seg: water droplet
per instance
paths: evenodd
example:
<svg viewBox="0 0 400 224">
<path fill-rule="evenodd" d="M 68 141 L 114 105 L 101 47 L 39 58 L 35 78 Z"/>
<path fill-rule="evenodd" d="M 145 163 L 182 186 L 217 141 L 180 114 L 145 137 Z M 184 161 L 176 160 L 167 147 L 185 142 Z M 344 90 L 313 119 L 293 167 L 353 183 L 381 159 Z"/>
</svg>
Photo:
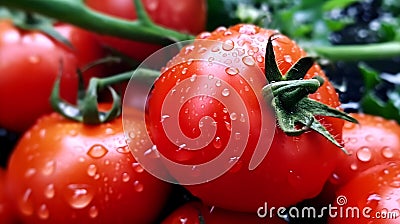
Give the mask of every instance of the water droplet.
<svg viewBox="0 0 400 224">
<path fill-rule="evenodd" d="M 235 120 L 237 119 L 237 114 L 234 112 L 233 111 L 230 115 L 230 119 L 234 121 Z"/>
<path fill-rule="evenodd" d="M 231 40 L 226 40 L 222 45 L 222 49 L 226 51 L 229 51 L 233 49 L 234 47 L 234 42 Z"/>
<path fill-rule="evenodd" d="M 69 133 L 68 131 L 69 135 L 71 135 L 73 137 L 77 136 L 78 132 L 76 131 L 78 130 L 72 129 L 70 131 L 69 129 Z"/>
<path fill-rule="evenodd" d="M 240 132 L 236 132 L 235 135 L 235 140 L 240 140 L 241 136 Z"/>
<path fill-rule="evenodd" d="M 96 206 L 92 206 L 91 208 L 90 206 L 89 212 L 89 216 L 92 218 L 96 218 L 98 215 L 98 208 L 97 210 Z"/>
<path fill-rule="evenodd" d="M 179 146 L 178 151 L 184 149 L 186 146 L 186 144 L 184 143 L 180 145 Z"/>
<path fill-rule="evenodd" d="M 36 173 L 36 169 L 32 168 L 29 168 L 25 173 L 25 177 L 27 178 L 31 177 Z"/>
<path fill-rule="evenodd" d="M 241 114 L 240 117 L 239 121 L 240 119 L 240 122 L 245 122 L 246 120 L 244 114 Z"/>
<path fill-rule="evenodd" d="M 365 139 L 366 139 L 367 142 L 373 142 L 375 139 L 373 135 L 367 135 Z"/>
<path fill-rule="evenodd" d="M 214 141 L 213 142 L 213 146 L 217 149 L 218 149 L 222 147 L 222 142 L 220 138 L 221 137 L 216 137 Z"/>
<path fill-rule="evenodd" d="M 251 56 L 246 56 L 242 58 L 243 63 L 248 66 L 254 66 L 255 64 L 255 62 Z"/>
<path fill-rule="evenodd" d="M 392 148 L 390 147 L 385 147 L 383 148 L 382 148 L 381 152 L 383 157 L 388 158 L 386 159 L 390 159 L 394 157 L 394 152 Z"/>
<path fill-rule="evenodd" d="M 106 128 L 105 130 L 105 134 L 110 135 L 114 134 L 115 130 L 114 132 L 114 129 L 110 128 Z"/>
<path fill-rule="evenodd" d="M 371 160 L 372 154 L 370 149 L 366 147 L 361 147 L 357 152 L 356 154 L 358 159 L 363 162 L 367 162 Z"/>
<path fill-rule="evenodd" d="M 233 75 L 231 76 L 236 75 L 240 72 L 239 71 L 237 68 L 229 67 L 225 69 L 225 72 L 229 75 Z"/>
<path fill-rule="evenodd" d="M 224 36 L 228 36 L 232 35 L 232 32 L 228 30 L 229 31 L 224 32 L 223 36 L 224 34 Z"/>
<path fill-rule="evenodd" d="M 221 86 L 221 80 L 217 80 L 215 84 L 218 88 L 219 87 Z"/>
<path fill-rule="evenodd" d="M 55 195 L 55 193 L 54 184 L 50 184 L 46 186 L 44 190 L 44 194 L 46 198 L 50 199 L 54 197 Z"/>
<path fill-rule="evenodd" d="M 134 139 L 136 137 L 136 133 L 134 131 L 130 131 L 129 133 L 129 137 L 130 139 Z"/>
<path fill-rule="evenodd" d="M 287 63 L 291 63 L 292 61 L 292 59 L 290 55 L 284 55 L 284 59 Z"/>
<path fill-rule="evenodd" d="M 390 186 L 394 188 L 400 188 L 400 181 L 399 180 L 395 180 L 391 182 L 390 181 L 389 186 Z"/>
<path fill-rule="evenodd" d="M 49 211 L 46 205 L 44 204 L 42 204 L 39 208 L 38 213 L 37 213 L 39 218 L 44 220 L 49 218 Z"/>
<path fill-rule="evenodd" d="M 205 39 L 211 36 L 211 33 L 209 32 L 204 32 L 200 34 L 199 37 L 201 39 Z"/>
<path fill-rule="evenodd" d="M 207 52 L 207 48 L 202 47 L 202 49 L 201 47 L 198 51 L 198 53 L 202 54 Z"/>
<path fill-rule="evenodd" d="M 230 93 L 229 89 L 225 88 L 222 90 L 222 96 L 226 96 L 225 97 L 230 95 Z"/>
<path fill-rule="evenodd" d="M 34 210 L 33 209 L 33 205 L 31 199 L 32 189 L 28 188 L 24 193 L 20 201 L 19 202 L 19 206 L 20 210 L 24 215 L 28 216 L 32 215 Z"/>
<path fill-rule="evenodd" d="M 41 129 L 39 132 L 39 136 L 42 138 L 45 138 L 46 136 L 46 130 L 45 129 Z"/>
<path fill-rule="evenodd" d="M 130 150 L 128 146 L 126 145 L 124 146 L 122 146 L 117 148 L 117 152 L 121 153 L 122 154 L 126 154 L 130 153 Z"/>
<path fill-rule="evenodd" d="M 183 68 L 181 72 L 182 75 L 186 74 L 188 70 L 188 68 Z"/>
<path fill-rule="evenodd" d="M 143 185 L 144 184 L 142 184 L 137 180 L 135 181 L 133 182 L 135 183 L 133 183 L 135 191 L 140 192 L 142 192 L 144 188 Z"/>
<path fill-rule="evenodd" d="M 95 174 L 97 173 L 97 166 L 95 164 L 91 164 L 88 166 L 87 173 L 88 175 L 92 177 L 96 175 Z"/>
<path fill-rule="evenodd" d="M 42 174 L 46 176 L 53 174 L 56 166 L 56 162 L 52 160 L 53 161 L 48 161 L 45 165 L 42 170 Z"/>
<path fill-rule="evenodd" d="M 122 172 L 122 181 L 124 182 L 128 182 L 130 179 L 130 177 L 128 173 L 124 172 L 123 174 Z"/>
<path fill-rule="evenodd" d="M 354 171 L 358 169 L 358 167 L 356 163 L 353 163 L 350 165 L 350 169 Z"/>
<path fill-rule="evenodd" d="M 166 119 L 170 117 L 171 116 L 166 114 L 161 116 L 161 121 L 159 122 L 164 122 L 165 120 Z"/>
<path fill-rule="evenodd" d="M 39 57 L 35 55 L 32 55 L 28 57 L 29 62 L 33 64 L 36 64 L 40 62 L 40 58 Z"/>
<path fill-rule="evenodd" d="M 211 80 L 215 77 L 214 76 L 213 74 L 209 74 L 208 77 L 209 80 Z"/>
<path fill-rule="evenodd" d="M 96 144 L 92 146 L 87 153 L 89 156 L 95 159 L 100 158 L 106 155 L 108 151 L 104 146 L 99 144 Z"/>
<path fill-rule="evenodd" d="M 135 162 L 131 164 L 133 165 L 132 166 L 134 170 L 138 173 L 142 173 L 144 170 L 142 166 L 141 167 L 140 163 Z"/>
<path fill-rule="evenodd" d="M 291 186 L 300 186 L 301 181 L 301 177 L 298 175 L 292 170 L 290 170 L 288 176 L 288 181 Z"/>
<path fill-rule="evenodd" d="M 70 184 L 68 185 L 67 186 L 67 191 L 63 192 L 68 202 L 71 206 L 72 207 L 76 209 L 81 209 L 86 207 L 92 200 L 94 195 L 92 191 L 87 184 Z"/>
<path fill-rule="evenodd" d="M 180 217 L 179 220 L 180 224 L 186 224 L 188 220 L 188 218 L 186 217 Z"/>
</svg>

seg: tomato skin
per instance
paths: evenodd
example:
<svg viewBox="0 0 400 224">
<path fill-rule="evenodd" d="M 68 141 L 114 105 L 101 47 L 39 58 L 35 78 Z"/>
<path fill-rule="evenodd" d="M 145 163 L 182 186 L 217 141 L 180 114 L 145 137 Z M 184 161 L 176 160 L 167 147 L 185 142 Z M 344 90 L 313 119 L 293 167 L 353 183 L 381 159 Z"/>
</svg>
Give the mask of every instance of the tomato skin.
<svg viewBox="0 0 400 224">
<path fill-rule="evenodd" d="M 345 148 L 352 155 L 348 156 L 341 153 L 338 164 L 334 172 L 336 178 L 331 178 L 331 183 L 337 187 L 342 186 L 356 176 L 369 168 L 391 161 L 400 161 L 400 133 L 400 126 L 395 121 L 386 119 L 376 116 L 365 114 L 351 114 L 351 116 L 358 120 L 359 124 L 354 124 L 346 121 L 343 130 L 343 139 L 345 143 Z"/>
<path fill-rule="evenodd" d="M 197 81 L 200 76 L 219 78 L 233 86 L 245 103 L 246 111 L 253 113 L 250 120 L 250 133 L 244 153 L 232 169 L 218 178 L 206 183 L 185 186 L 191 193 L 198 197 L 207 205 L 220 207 L 226 209 L 247 212 L 254 212 L 267 201 L 270 206 L 288 206 L 293 205 L 305 199 L 315 197 L 321 190 L 334 169 L 341 150 L 313 130 L 296 137 L 288 136 L 277 126 L 268 154 L 257 168 L 251 171 L 247 168 L 252 156 L 260 134 L 260 111 L 255 94 L 267 83 L 263 73 L 262 78 L 246 72 L 240 76 L 253 79 L 252 87 L 256 93 L 249 92 L 243 87 L 246 80 L 238 75 L 234 76 L 227 74 L 225 68 L 217 63 L 210 65 L 207 54 L 195 48 L 189 53 L 185 48 L 169 62 L 165 71 L 154 85 L 148 103 L 147 125 L 151 137 L 160 152 L 166 157 L 177 163 L 192 164 L 200 164 L 213 158 L 224 149 L 231 133 L 225 126 L 231 122 L 230 115 L 223 112 L 223 105 L 216 100 L 211 103 L 204 103 L 210 99 L 203 97 L 193 98 L 183 105 L 179 117 L 180 130 L 189 137 L 194 138 L 200 132 L 198 128 L 200 118 L 208 116 L 213 118 L 217 126 L 216 136 L 220 137 L 222 146 L 208 145 L 200 150 L 179 150 L 177 145 L 173 142 L 169 141 L 164 132 L 161 110 L 164 100 L 177 83 L 181 83 L 190 78 L 196 73 Z M 227 29 L 222 27 L 210 33 L 199 34 L 198 39 L 225 41 L 232 41 L 234 46 L 239 46 L 244 49 L 239 61 L 251 56 L 264 73 L 265 50 L 268 38 L 277 31 L 263 29 L 252 25 L 240 24 Z M 282 73 L 286 73 L 295 62 L 307 54 L 288 37 L 280 35 L 273 42 L 276 59 L 279 68 Z M 340 104 L 334 88 L 318 65 L 314 65 L 308 72 L 305 79 L 318 75 L 325 80 L 324 84 L 310 97 L 337 109 Z M 340 143 L 343 121 L 335 118 L 324 117 L 319 119 Z M 202 88 L 204 83 L 193 83 L 192 89 Z M 208 44 L 207 52 L 213 51 L 215 46 Z M 179 63 L 193 58 L 197 60 L 190 63 Z M 269 114 L 268 119 L 275 119 L 274 114 Z M 180 88 L 176 87 L 177 93 Z"/>
<path fill-rule="evenodd" d="M 256 213 L 244 213 L 229 211 L 214 207 L 210 207 L 206 206 L 200 202 L 190 202 L 185 204 L 173 212 L 164 220 L 163 220 L 162 224 L 179 224 L 183 223 L 188 224 L 201 224 L 200 217 L 205 221 L 202 223 L 213 224 L 226 223 L 233 224 L 237 224 L 248 223 L 253 224 L 260 223 L 279 224 L 283 224 L 288 223 L 276 217 L 272 218 L 259 218 Z"/>
<path fill-rule="evenodd" d="M 170 185 L 155 178 L 145 171 L 135 160 L 126 144 L 123 131 L 121 118 L 117 118 L 111 122 L 94 126 L 89 126 L 67 120 L 59 115 L 55 113 L 41 117 L 31 129 L 26 132 L 16 147 L 11 157 L 8 168 L 8 185 L 22 223 L 150 223 L 156 219 L 170 191 Z M 150 142 L 140 142 L 143 147 L 151 146 Z M 145 131 L 143 125 L 136 125 L 137 130 Z"/>
<path fill-rule="evenodd" d="M 13 223 L 16 221 L 16 212 L 15 212 L 11 203 L 12 201 L 10 197 L 9 198 L 9 194 L 6 183 L 6 177 L 7 173 L 4 169 L 0 169 L 0 223 L 6 223 L 4 224 Z"/>
<path fill-rule="evenodd" d="M 0 126 L 17 132 L 22 132 L 31 126 L 39 116 L 52 111 L 49 101 L 50 94 L 54 83 L 59 72 L 62 61 L 63 73 L 61 84 L 61 96 L 71 102 L 75 102 L 77 91 L 77 78 L 76 69 L 105 56 L 101 47 L 95 40 L 93 34 L 67 24 L 59 24 L 54 27 L 71 42 L 75 49 L 71 50 L 41 32 L 33 31 L 23 31 L 17 28 L 9 20 L 0 20 L 0 106 L 2 109 L 0 112 Z M 101 70 L 95 69 L 84 72 L 84 78 L 86 81 L 92 76 L 101 74 Z"/>
<path fill-rule="evenodd" d="M 344 211 L 350 207 L 357 207 L 360 211 L 360 218 L 346 217 L 344 212 L 343 218 L 337 217 L 333 217 L 328 220 L 330 224 L 362 223 L 381 224 L 390 224 L 399 223 L 400 211 L 399 207 L 400 193 L 400 164 L 398 161 L 379 165 L 366 170 L 350 181 L 337 191 L 336 196 L 345 196 L 347 200 L 345 204 L 340 206 L 337 201 L 333 206 L 340 208 L 341 206 Z M 383 212 L 394 212 L 397 214 L 397 218 L 386 219 L 380 218 Z M 365 207 L 368 209 L 367 213 L 370 217 L 362 215 L 362 211 Z"/>
<path fill-rule="evenodd" d="M 174 1 L 152 0 L 142 0 L 144 6 L 151 19 L 157 24 L 186 33 L 197 34 L 205 30 L 206 18 L 206 0 L 184 0 Z M 142 61 L 151 54 L 162 47 L 158 45 L 138 42 L 102 35 L 98 35 L 99 40 L 106 45 L 110 46 L 123 53 L 135 59 Z M 137 17 L 133 1 L 129 0 L 85 0 L 85 3 L 90 7 L 100 12 L 129 20 L 135 20 Z"/>
</svg>

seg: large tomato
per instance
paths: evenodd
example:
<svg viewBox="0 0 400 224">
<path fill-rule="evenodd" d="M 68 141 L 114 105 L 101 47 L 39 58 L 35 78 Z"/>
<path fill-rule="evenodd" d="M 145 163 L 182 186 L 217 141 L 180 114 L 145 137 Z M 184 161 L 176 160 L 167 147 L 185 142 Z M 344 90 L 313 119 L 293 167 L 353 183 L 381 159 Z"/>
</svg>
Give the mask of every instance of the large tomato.
<svg viewBox="0 0 400 224">
<path fill-rule="evenodd" d="M 240 211 L 254 212 L 267 201 L 269 206 L 288 206 L 317 195 L 321 190 L 325 182 L 335 168 L 337 157 L 341 150 L 331 142 L 315 131 L 308 131 L 298 136 L 289 136 L 283 132 L 279 126 L 261 131 L 261 113 L 275 125 L 275 114 L 268 111 L 261 111 L 260 103 L 267 103 L 257 97 L 267 83 L 265 76 L 265 59 L 267 40 L 277 31 L 264 29 L 253 25 L 240 24 L 227 29 L 222 27 L 211 33 L 203 33 L 198 36 L 193 45 L 186 46 L 168 65 L 154 85 L 147 106 L 147 122 L 149 133 L 159 152 L 172 161 L 181 164 L 193 165 L 193 175 L 200 175 L 196 171 L 196 166 L 207 162 L 221 154 L 230 142 L 234 148 L 237 140 L 246 140 L 245 151 L 240 157 L 230 157 L 225 163 L 236 161 L 235 166 L 217 179 L 204 183 L 186 186 L 194 195 L 199 197 L 208 205 Z M 296 43 L 287 37 L 279 34 L 271 40 L 280 72 L 284 74 L 301 58 L 307 55 Z M 325 80 L 324 84 L 313 94 L 308 97 L 334 108 L 338 108 L 340 104 L 334 88 L 318 65 L 314 64 L 303 79 L 309 79 L 317 75 Z M 195 139 L 202 135 L 206 136 L 213 135 L 209 144 L 198 150 L 186 150 L 186 142 L 178 142 L 171 136 L 180 132 L 189 139 Z M 249 165 L 259 140 L 271 137 L 272 144 L 260 147 L 270 151 L 255 170 L 249 170 Z M 319 120 L 340 143 L 343 121 L 329 117 L 318 117 Z M 164 108 L 179 108 L 177 128 L 163 125 L 176 114 L 163 112 Z M 233 130 L 235 125 L 247 122 L 250 128 L 248 134 L 243 130 Z M 212 132 L 202 133 L 201 129 L 206 126 L 215 126 L 215 136 Z M 211 95 L 192 94 L 203 89 L 208 89 Z M 169 170 L 180 181 L 180 171 Z M 258 73 L 251 69 L 257 66 L 262 72 Z M 196 143 L 201 145 L 207 141 L 201 140 Z M 173 96 L 178 100 L 166 101 Z M 247 117 L 243 116 L 241 110 L 245 110 Z M 261 132 L 269 134 L 260 137 Z M 167 130 L 171 131 L 167 137 Z M 232 87 L 229 91 L 228 86 Z"/>
<path fill-rule="evenodd" d="M 52 88 L 58 74 L 62 61 L 63 71 L 61 94 L 64 98 L 73 103 L 77 94 L 77 75 L 76 70 L 81 67 L 100 58 L 104 57 L 104 53 L 99 44 L 95 40 L 93 34 L 73 26 L 65 24 L 59 24 L 54 28 L 75 46 L 71 49 L 55 40 L 43 33 L 35 31 L 24 31 L 15 27 L 10 20 L 2 20 L 0 23 L 0 109 L 0 126 L 15 131 L 22 132 L 31 126 L 39 116 L 52 111 L 50 106 L 49 99 Z M 100 74 L 100 70 L 89 70 L 83 74 L 86 80 L 91 76 Z"/>
<path fill-rule="evenodd" d="M 176 1 L 154 0 L 143 0 L 144 7 L 151 18 L 156 24 L 180 31 L 193 34 L 197 34 L 204 31 L 206 22 L 206 0 L 180 0 Z M 143 60 L 152 53 L 161 48 L 161 46 L 122 39 L 109 36 L 98 35 L 99 39 L 106 45 L 110 46 L 123 53 L 137 60 Z M 90 7 L 100 12 L 129 20 L 134 20 L 137 18 L 133 0 L 85 0 L 86 4 Z"/>
<path fill-rule="evenodd" d="M 86 125 L 68 120 L 55 113 L 40 118 L 32 128 L 26 132 L 16 147 L 9 162 L 8 171 L 8 185 L 20 218 L 25 223 L 150 223 L 156 219 L 165 201 L 170 190 L 170 185 L 153 177 L 142 168 L 135 160 L 125 141 L 121 117 L 107 123 L 94 126 Z M 145 126 L 135 122 L 135 111 L 132 111 L 132 128 L 139 133 L 145 131 Z M 151 142 L 142 140 L 138 134 L 136 147 L 152 147 Z"/>
<path fill-rule="evenodd" d="M 337 200 L 331 213 L 331 217 L 328 223 L 335 224 L 359 223 L 380 224 L 392 224 L 399 223 L 400 219 L 400 208 L 399 204 L 400 198 L 400 166 L 399 162 L 389 162 L 389 163 L 376 166 L 366 170 L 343 186 L 337 193 Z"/>
</svg>

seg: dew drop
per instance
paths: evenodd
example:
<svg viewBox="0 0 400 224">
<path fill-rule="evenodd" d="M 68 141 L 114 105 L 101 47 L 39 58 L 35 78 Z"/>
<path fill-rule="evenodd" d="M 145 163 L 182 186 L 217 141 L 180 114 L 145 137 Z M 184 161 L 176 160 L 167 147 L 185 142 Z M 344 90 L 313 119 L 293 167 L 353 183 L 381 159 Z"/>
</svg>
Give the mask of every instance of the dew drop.
<svg viewBox="0 0 400 224">
<path fill-rule="evenodd" d="M 130 179 L 130 177 L 128 173 L 124 172 L 122 175 L 122 181 L 124 182 L 128 182 Z"/>
<path fill-rule="evenodd" d="M 40 62 L 40 58 L 39 57 L 35 55 L 32 55 L 28 57 L 29 62 L 33 64 L 36 64 Z"/>
<path fill-rule="evenodd" d="M 400 181 L 399 180 L 395 180 L 391 182 L 390 181 L 389 186 L 390 186 L 394 188 L 400 188 Z"/>
<path fill-rule="evenodd" d="M 46 186 L 44 190 L 44 194 L 46 198 L 50 199 L 54 197 L 55 195 L 55 191 L 54 184 L 50 184 Z"/>
<path fill-rule="evenodd" d="M 243 63 L 248 66 L 254 66 L 255 64 L 255 62 L 251 56 L 246 56 L 242 58 Z"/>
<path fill-rule="evenodd" d="M 205 39 L 211 36 L 211 33 L 209 32 L 204 32 L 200 34 L 199 35 L 200 40 L 201 39 Z"/>
<path fill-rule="evenodd" d="M 381 152 L 383 157 L 389 159 L 390 159 L 394 157 L 394 152 L 392 148 L 390 147 L 386 147 L 382 148 Z"/>
<path fill-rule="evenodd" d="M 81 209 L 86 207 L 92 200 L 94 195 L 88 185 L 84 184 L 70 184 L 68 185 L 67 186 L 67 191 L 64 193 L 67 200 L 71 207 L 77 209 Z"/>
<path fill-rule="evenodd" d="M 122 154 L 126 154 L 130 153 L 130 150 L 128 146 L 126 145 L 124 146 L 122 146 L 117 148 L 117 152 L 121 153 Z"/>
<path fill-rule="evenodd" d="M 94 177 L 96 175 L 97 171 L 97 166 L 95 164 L 91 164 L 88 166 L 87 173 L 90 177 Z"/>
<path fill-rule="evenodd" d="M 56 164 L 56 162 L 52 160 L 53 161 L 48 161 L 45 165 L 42 170 L 42 174 L 46 176 L 53 174 L 55 170 Z"/>
<path fill-rule="evenodd" d="M 46 205 L 44 204 L 42 204 L 39 208 L 38 213 L 37 213 L 39 218 L 43 220 L 48 219 L 49 217 L 49 211 Z"/>
<path fill-rule="evenodd" d="M 284 55 L 284 58 L 287 63 L 291 63 L 292 61 L 292 57 L 289 55 Z"/>
<path fill-rule="evenodd" d="M 240 140 L 241 139 L 241 135 L 240 132 L 236 132 L 235 135 L 235 140 Z"/>
<path fill-rule="evenodd" d="M 233 111 L 230 115 L 230 119 L 234 121 L 235 120 L 237 119 L 237 114 L 234 112 Z"/>
<path fill-rule="evenodd" d="M 31 177 L 36 173 L 36 169 L 32 168 L 29 168 L 25 173 L 25 177 L 27 178 Z"/>
<path fill-rule="evenodd" d="M 106 155 L 108 151 L 104 146 L 99 144 L 96 144 L 92 146 L 87 153 L 89 156 L 95 159 L 100 158 Z"/>
<path fill-rule="evenodd" d="M 89 208 L 89 216 L 92 218 L 96 218 L 98 215 L 98 208 L 97 210 L 96 206 L 93 206 Z"/>
<path fill-rule="evenodd" d="M 350 168 L 351 170 L 355 171 L 359 168 L 358 167 L 356 163 L 352 163 L 350 166 Z"/>
<path fill-rule="evenodd" d="M 213 74 L 209 74 L 208 77 L 209 80 L 211 80 L 215 77 L 214 76 Z"/>
<path fill-rule="evenodd" d="M 240 72 L 239 71 L 237 68 L 229 67 L 225 69 L 225 72 L 229 75 L 233 75 L 231 76 L 236 75 Z"/>
<path fill-rule="evenodd" d="M 130 131 L 129 134 L 129 138 L 131 139 L 135 139 L 136 135 L 137 134 L 133 131 Z"/>
<path fill-rule="evenodd" d="M 198 75 L 194 74 L 190 77 L 190 81 L 193 82 L 196 80 L 197 76 Z"/>
<path fill-rule="evenodd" d="M 223 95 L 221 96 L 225 96 L 225 97 L 230 95 L 230 93 L 229 89 L 225 88 L 223 89 L 221 94 Z"/>
<path fill-rule="evenodd" d="M 221 80 L 217 80 L 215 84 L 218 88 L 219 87 L 223 84 L 221 84 Z"/>
<path fill-rule="evenodd" d="M 144 170 L 142 166 L 139 164 L 141 163 L 135 162 L 131 164 L 133 165 L 132 166 L 134 170 L 138 173 L 142 173 Z"/>
<path fill-rule="evenodd" d="M 226 40 L 222 45 L 222 49 L 226 51 L 229 51 L 233 49 L 234 47 L 234 42 L 231 40 Z"/>
<path fill-rule="evenodd" d="M 186 217 L 180 217 L 179 220 L 180 224 L 186 224 L 188 220 L 188 218 Z"/>
<path fill-rule="evenodd" d="M 245 122 L 246 120 L 244 114 L 241 114 L 240 117 L 239 121 L 240 119 L 240 122 Z"/>
<path fill-rule="evenodd" d="M 28 188 L 24 193 L 22 197 L 19 202 L 19 207 L 22 213 L 23 214 L 27 216 L 28 216 L 32 215 L 34 210 L 33 209 L 33 205 L 31 199 L 32 189 Z"/>
<path fill-rule="evenodd" d="M 357 152 L 356 154 L 358 159 L 363 162 L 367 162 L 371 160 L 372 154 L 370 149 L 366 147 L 361 147 Z"/>
<path fill-rule="evenodd" d="M 143 185 L 144 184 L 142 184 L 137 180 L 135 181 L 133 182 L 135 183 L 133 183 L 135 191 L 140 192 L 142 192 L 144 188 Z"/>
<path fill-rule="evenodd" d="M 182 75 L 186 74 L 188 70 L 188 68 L 183 68 L 181 72 Z"/>
<path fill-rule="evenodd" d="M 166 115 L 162 115 L 161 118 L 160 122 L 164 122 L 165 120 L 166 119 L 170 117 L 170 115 L 164 114 Z"/>
<path fill-rule="evenodd" d="M 213 146 L 217 149 L 218 149 L 222 147 L 222 142 L 220 138 L 221 137 L 216 137 L 214 141 L 213 142 Z"/>
</svg>

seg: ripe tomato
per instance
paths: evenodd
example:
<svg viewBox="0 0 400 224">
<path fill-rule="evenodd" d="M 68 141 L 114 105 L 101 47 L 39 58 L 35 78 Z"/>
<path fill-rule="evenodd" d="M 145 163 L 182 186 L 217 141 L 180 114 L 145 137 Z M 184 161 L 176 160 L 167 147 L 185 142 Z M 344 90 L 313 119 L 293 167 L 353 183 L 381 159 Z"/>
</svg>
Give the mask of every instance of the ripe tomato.
<svg viewBox="0 0 400 224">
<path fill-rule="evenodd" d="M 59 70 L 61 60 L 63 64 L 63 72 L 61 92 L 62 96 L 70 102 L 74 102 L 77 94 L 77 76 L 76 69 L 105 56 L 99 44 L 95 41 L 93 34 L 73 26 L 65 24 L 60 24 L 55 27 L 63 36 L 71 42 L 74 47 L 73 51 L 65 46 L 49 37 L 43 33 L 35 31 L 24 31 L 17 28 L 8 20 L 2 20 L 0 23 L 0 109 L 0 126 L 13 131 L 22 132 L 31 126 L 39 116 L 52 111 L 49 101 L 50 94 L 57 75 Z M 87 81 L 91 76 L 100 74 L 100 70 L 89 70 L 83 74 Z"/>
<path fill-rule="evenodd" d="M 151 18 L 156 24 L 180 31 L 193 34 L 197 34 L 205 30 L 206 18 L 206 0 L 182 0 L 174 1 L 152 0 L 143 0 L 144 7 Z M 137 60 L 143 60 L 151 54 L 161 48 L 161 46 L 122 39 L 109 36 L 98 35 L 101 42 Z M 134 20 L 137 18 L 135 8 L 132 0 L 85 0 L 86 4 L 90 7 L 100 12 L 129 20 Z"/>
<path fill-rule="evenodd" d="M 357 223 L 384 224 L 390 224 L 399 223 L 400 217 L 400 208 L 399 204 L 400 198 L 400 162 L 389 162 L 389 163 L 376 166 L 366 170 L 343 186 L 337 193 L 337 201 L 333 206 L 337 208 L 331 213 L 336 215 L 336 217 L 331 217 L 328 223 L 335 224 Z M 356 218 L 358 214 L 360 218 Z"/>
<path fill-rule="evenodd" d="M 8 181 L 12 198 L 14 198 L 15 206 L 23 223 L 150 223 L 156 219 L 165 201 L 170 190 L 170 185 L 155 178 L 144 170 L 136 161 L 132 155 L 125 141 L 121 117 L 107 123 L 94 126 L 90 126 L 68 120 L 55 113 L 42 117 L 31 129 L 26 132 L 16 147 L 11 157 L 8 168 L 9 172 Z M 136 147 L 151 147 L 151 142 L 141 141 L 138 135 Z M 132 127 L 138 132 L 145 131 L 145 126 L 133 123 Z M 135 122 L 133 116 L 131 121 Z"/>
<path fill-rule="evenodd" d="M 354 124 L 346 121 L 343 130 L 343 138 L 346 150 L 351 153 L 350 157 L 344 154 L 340 155 L 340 159 L 334 173 L 333 177 L 330 179 L 333 185 L 341 186 L 365 170 L 372 167 L 391 161 L 400 161 L 400 126 L 394 121 L 387 120 L 383 118 L 376 116 L 364 114 L 352 114 L 352 116 L 358 120 L 360 124 Z"/>
<path fill-rule="evenodd" d="M 184 48 L 168 65 L 154 85 L 147 106 L 147 124 L 149 133 L 159 152 L 172 161 L 181 164 L 193 165 L 193 171 L 198 164 L 203 164 L 221 154 L 230 141 L 246 139 L 245 152 L 239 157 L 230 157 L 229 162 L 238 161 L 231 169 L 216 179 L 205 183 L 186 186 L 194 195 L 202 199 L 205 204 L 238 211 L 253 212 L 267 201 L 270 206 L 288 206 L 317 195 L 334 169 L 340 149 L 316 132 L 308 131 L 299 136 L 288 136 L 278 126 L 271 129 L 266 128 L 268 133 L 275 132 L 269 135 L 261 136 L 261 112 L 267 112 L 263 116 L 275 123 L 275 115 L 268 111 L 261 111 L 257 97 L 267 83 L 265 76 L 265 55 L 268 38 L 277 31 L 264 29 L 253 25 L 240 24 L 227 29 L 222 27 L 211 33 L 203 33 L 198 36 L 193 45 Z M 272 41 L 279 70 L 284 74 L 302 57 L 307 55 L 295 42 L 283 35 L 279 35 Z M 201 135 L 201 127 L 206 125 L 203 119 L 213 119 L 209 126 L 214 126 L 216 131 L 208 145 L 198 150 L 185 150 L 185 144 L 176 144 L 165 132 L 172 129 L 171 133 L 183 133 L 187 138 L 194 139 Z M 313 65 L 303 79 L 309 79 L 316 75 L 321 77 L 326 81 L 310 98 L 335 108 L 340 106 L 337 94 L 322 70 L 318 65 Z M 270 150 L 257 169 L 249 170 L 248 166 L 259 140 L 271 137 L 271 147 L 266 145 L 263 150 Z M 328 128 L 330 133 L 340 142 L 343 122 L 337 118 L 319 117 L 319 121 Z M 172 114 L 164 114 L 163 108 L 179 108 L 177 128 L 163 126 Z M 210 95 L 184 96 L 185 92 L 195 91 L 206 88 L 210 90 Z M 233 130 L 234 125 L 248 122 L 250 132 L 245 134 L 243 130 Z M 166 98 L 175 95 L 182 96 L 181 100 L 167 102 Z M 210 56 L 219 54 L 225 60 L 225 64 Z M 171 174 L 179 181 L 180 171 L 170 170 Z M 258 74 L 250 71 L 255 65 L 263 71 Z M 238 110 L 244 110 L 250 115 L 245 118 Z M 232 90 L 221 87 L 223 83 L 228 83 Z M 229 66 L 241 66 L 243 73 Z M 199 40 L 216 40 L 205 43 Z M 179 87 L 180 83 L 185 83 L 185 87 Z M 204 137 L 213 134 L 203 133 Z M 231 109 L 224 105 L 230 103 Z M 196 171 L 192 176 L 199 175 Z M 235 146 L 235 142 L 230 143 Z"/>
<path fill-rule="evenodd" d="M 212 224 L 228 223 L 231 224 L 254 223 L 285 224 L 285 221 L 274 216 L 274 218 L 262 218 L 258 217 L 256 213 L 245 213 L 229 211 L 214 207 L 208 207 L 200 202 L 189 202 L 176 210 L 172 213 L 164 220 L 163 220 L 162 224 L 179 224 L 183 223 L 188 224 L 199 224 L 203 223 Z"/>
</svg>

